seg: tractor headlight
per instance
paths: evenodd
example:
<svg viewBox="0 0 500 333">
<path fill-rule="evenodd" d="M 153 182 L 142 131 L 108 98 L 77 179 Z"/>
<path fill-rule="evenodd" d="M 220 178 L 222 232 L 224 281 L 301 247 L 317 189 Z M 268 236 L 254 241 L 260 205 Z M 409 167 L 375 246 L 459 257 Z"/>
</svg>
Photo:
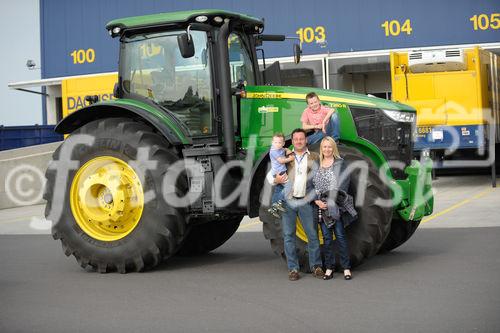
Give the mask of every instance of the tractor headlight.
<svg viewBox="0 0 500 333">
<path fill-rule="evenodd" d="M 414 122 L 415 120 L 415 114 L 414 112 L 404 111 L 386 110 L 382 110 L 384 113 L 386 115 L 393 120 L 399 122 Z"/>
<path fill-rule="evenodd" d="M 195 19 L 197 22 L 202 23 L 206 22 L 208 19 L 208 17 L 203 15 L 199 16 L 198 15 Z"/>
</svg>

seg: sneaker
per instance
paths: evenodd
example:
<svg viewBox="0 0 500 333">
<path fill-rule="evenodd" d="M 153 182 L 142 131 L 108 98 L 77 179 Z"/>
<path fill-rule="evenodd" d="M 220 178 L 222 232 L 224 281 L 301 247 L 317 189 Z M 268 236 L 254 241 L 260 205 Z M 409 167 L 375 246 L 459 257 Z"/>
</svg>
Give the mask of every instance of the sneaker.
<svg viewBox="0 0 500 333">
<path fill-rule="evenodd" d="M 289 271 L 288 276 L 289 280 L 292 281 L 297 281 L 300 277 L 299 272 L 296 270 L 291 270 L 293 271 Z"/>
<path fill-rule="evenodd" d="M 317 278 L 323 279 L 324 275 L 325 275 L 323 269 L 321 267 L 317 266 L 313 268 L 313 270 L 312 275 Z"/>
</svg>

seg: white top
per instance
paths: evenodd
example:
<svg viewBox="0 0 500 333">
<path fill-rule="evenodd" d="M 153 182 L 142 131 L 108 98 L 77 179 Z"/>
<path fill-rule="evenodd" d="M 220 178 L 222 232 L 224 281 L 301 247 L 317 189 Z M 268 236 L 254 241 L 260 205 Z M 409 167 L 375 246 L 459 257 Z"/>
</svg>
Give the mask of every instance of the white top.
<svg viewBox="0 0 500 333">
<path fill-rule="evenodd" d="M 308 177 L 307 172 L 308 157 L 310 153 L 307 149 L 301 156 L 295 155 L 295 177 L 293 187 L 293 197 L 301 198 L 306 196 L 306 186 Z"/>
</svg>

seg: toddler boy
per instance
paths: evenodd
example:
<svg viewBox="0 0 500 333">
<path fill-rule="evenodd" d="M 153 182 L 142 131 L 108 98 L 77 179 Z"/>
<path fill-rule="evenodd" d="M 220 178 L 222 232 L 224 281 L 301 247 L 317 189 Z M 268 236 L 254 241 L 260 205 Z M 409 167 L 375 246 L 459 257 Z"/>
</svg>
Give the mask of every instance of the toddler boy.
<svg viewBox="0 0 500 333">
<path fill-rule="evenodd" d="M 280 175 L 286 174 L 287 169 L 286 164 L 293 161 L 294 157 L 292 152 L 288 149 L 284 148 L 285 140 L 283 133 L 275 133 L 272 139 L 272 143 L 269 155 L 270 156 L 272 173 L 273 177 L 279 174 Z M 285 210 L 283 206 L 284 196 L 284 184 L 278 184 L 274 186 L 272 198 L 272 204 L 268 211 L 271 214 L 277 218 L 281 218 L 281 212 L 284 212 Z"/>
</svg>

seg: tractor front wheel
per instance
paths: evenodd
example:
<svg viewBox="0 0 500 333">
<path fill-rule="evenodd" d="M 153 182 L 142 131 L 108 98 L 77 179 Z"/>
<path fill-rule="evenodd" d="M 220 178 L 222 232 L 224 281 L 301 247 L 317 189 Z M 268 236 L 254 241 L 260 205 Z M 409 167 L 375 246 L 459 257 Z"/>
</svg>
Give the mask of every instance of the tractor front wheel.
<svg viewBox="0 0 500 333">
<path fill-rule="evenodd" d="M 392 220 L 390 233 L 380 248 L 379 253 L 383 253 L 388 252 L 398 247 L 407 241 L 414 233 L 417 229 L 421 221 L 405 221 L 399 217 L 397 217 Z"/>
</svg>

